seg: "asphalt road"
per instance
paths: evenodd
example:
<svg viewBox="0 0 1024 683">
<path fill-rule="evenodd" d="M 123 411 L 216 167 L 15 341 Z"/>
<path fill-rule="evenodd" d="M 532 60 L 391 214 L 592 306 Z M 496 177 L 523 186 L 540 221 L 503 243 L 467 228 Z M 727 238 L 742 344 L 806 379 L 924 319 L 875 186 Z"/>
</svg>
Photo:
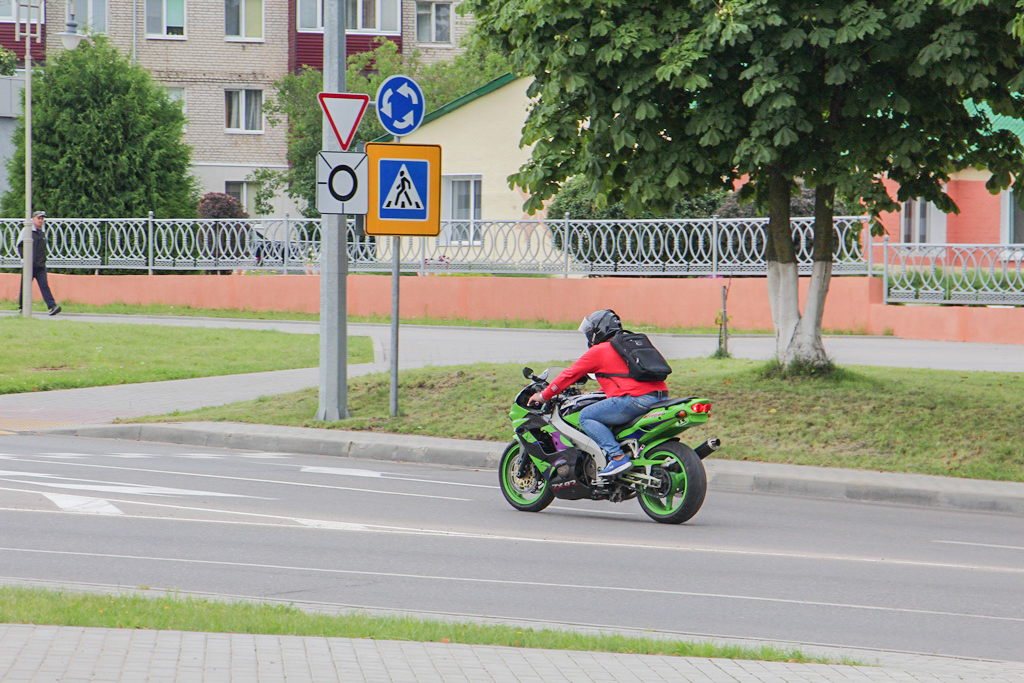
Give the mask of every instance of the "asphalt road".
<svg viewBox="0 0 1024 683">
<path fill-rule="evenodd" d="M 436 466 L 37 435 L 0 436 L 0 576 L 16 579 L 129 586 L 383 609 L 672 631 L 688 634 L 851 646 L 1021 661 L 1024 638 L 1024 523 L 1013 516 L 711 491 L 702 511 L 685 526 L 664 526 L 650 521 L 634 501 L 621 504 L 558 501 L 542 514 L 517 513 L 501 498 L 494 471 Z"/>
</svg>

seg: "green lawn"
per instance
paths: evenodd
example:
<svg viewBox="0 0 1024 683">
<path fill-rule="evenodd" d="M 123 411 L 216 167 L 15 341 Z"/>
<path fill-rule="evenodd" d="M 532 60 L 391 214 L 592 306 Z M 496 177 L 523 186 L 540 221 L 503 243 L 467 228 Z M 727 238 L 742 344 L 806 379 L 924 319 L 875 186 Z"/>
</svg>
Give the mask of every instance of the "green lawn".
<svg viewBox="0 0 1024 683">
<path fill-rule="evenodd" d="M 1019 437 L 1024 418 L 1024 378 L 1021 374 L 864 367 L 843 368 L 832 378 L 782 379 L 767 377 L 765 363 L 732 359 L 674 360 L 669 385 L 673 396 L 704 396 L 714 403 L 711 421 L 686 437 L 693 445 L 715 434 L 724 442 L 716 458 L 920 473 L 1024 482 L 1024 440 Z M 389 418 L 389 379 L 387 373 L 350 379 L 348 408 L 354 417 L 334 424 L 313 421 L 318 399 L 315 389 L 157 418 L 141 418 L 134 421 L 238 421 L 502 441 L 510 440 L 509 405 L 524 383 L 518 364 L 449 367 L 401 371 L 399 392 L 400 418 Z"/>
<path fill-rule="evenodd" d="M 800 662 L 829 662 L 834 660 L 806 656 L 798 651 L 768 647 L 752 648 L 687 641 L 606 635 L 592 635 L 568 631 L 458 622 L 431 621 L 407 617 L 383 617 L 357 613 L 336 616 L 303 612 L 294 606 L 215 601 L 171 596 L 153 598 L 134 595 L 104 595 L 58 591 L 4 585 L 0 590 L 0 623 L 58 624 L 71 626 L 355 638 L 609 652 Z M 854 664 L 852 660 L 842 660 L 837 663 Z"/>
<path fill-rule="evenodd" d="M 318 366 L 319 361 L 319 337 L 281 332 L 97 323 L 86 323 L 6 317 L 0 319 L 0 394 L 146 382 Z M 372 346 L 368 337 L 350 338 L 349 349 L 350 363 L 372 362 Z"/>
</svg>

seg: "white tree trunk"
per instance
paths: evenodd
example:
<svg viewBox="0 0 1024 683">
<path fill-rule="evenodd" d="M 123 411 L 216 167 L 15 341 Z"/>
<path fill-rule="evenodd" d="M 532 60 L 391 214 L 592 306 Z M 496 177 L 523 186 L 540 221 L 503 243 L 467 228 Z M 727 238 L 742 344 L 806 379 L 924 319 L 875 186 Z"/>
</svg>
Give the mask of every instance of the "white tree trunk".
<svg viewBox="0 0 1024 683">
<path fill-rule="evenodd" d="M 825 301 L 831 277 L 832 261 L 814 261 L 804 314 L 799 320 L 787 348 L 779 354 L 780 364 L 787 365 L 795 361 L 817 366 L 824 366 L 829 362 L 821 340 L 821 330 Z"/>
<path fill-rule="evenodd" d="M 767 265 L 767 278 L 769 295 L 776 340 L 776 353 L 781 364 L 787 364 L 785 358 L 801 319 L 799 305 L 798 272 L 797 263 L 783 263 L 776 261 L 769 261 Z"/>
</svg>

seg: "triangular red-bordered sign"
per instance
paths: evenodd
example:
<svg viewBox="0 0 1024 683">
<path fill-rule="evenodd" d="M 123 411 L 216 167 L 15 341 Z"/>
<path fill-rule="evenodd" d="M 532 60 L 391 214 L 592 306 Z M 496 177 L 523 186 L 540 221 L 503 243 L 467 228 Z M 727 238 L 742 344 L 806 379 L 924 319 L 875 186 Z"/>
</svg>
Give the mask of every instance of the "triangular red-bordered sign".
<svg viewBox="0 0 1024 683">
<path fill-rule="evenodd" d="M 369 102 L 370 96 L 365 94 L 351 93 L 330 93 L 322 92 L 318 94 L 318 99 L 339 142 L 343 151 L 347 151 Z"/>
</svg>

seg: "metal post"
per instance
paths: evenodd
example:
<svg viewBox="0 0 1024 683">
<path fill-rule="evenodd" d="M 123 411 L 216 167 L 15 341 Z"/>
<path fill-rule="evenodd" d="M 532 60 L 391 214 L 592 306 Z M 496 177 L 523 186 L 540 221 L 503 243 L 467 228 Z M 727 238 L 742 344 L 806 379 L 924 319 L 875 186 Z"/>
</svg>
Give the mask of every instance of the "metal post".
<svg viewBox="0 0 1024 683">
<path fill-rule="evenodd" d="M 282 246 L 283 250 L 282 265 L 282 274 L 288 274 L 289 261 L 292 242 L 290 228 L 290 215 L 286 211 L 285 216 L 285 232 Z"/>
<path fill-rule="evenodd" d="M 326 421 L 336 421 L 350 416 L 347 407 L 347 296 L 346 283 L 348 262 L 345 235 L 348 217 L 335 214 L 321 216 L 320 288 L 321 292 L 320 329 L 319 404 L 315 419 Z M 345 30 L 346 0 L 324 0 L 324 23 L 323 88 L 325 92 L 346 92 L 346 45 Z M 325 116 L 322 125 L 322 142 L 324 150 L 340 152 L 340 146 Z"/>
<path fill-rule="evenodd" d="M 564 272 L 563 277 L 567 279 L 569 275 L 570 259 L 569 243 L 570 217 L 570 213 L 566 212 L 564 215 L 563 236 L 563 249 L 565 253 L 564 262 Z"/>
<path fill-rule="evenodd" d="M 25 105 L 24 109 L 25 119 L 25 213 L 26 225 L 23 232 L 22 246 L 23 254 L 22 281 L 22 317 L 31 317 L 32 305 L 33 249 L 34 245 L 32 215 L 32 69 L 31 44 L 33 20 L 32 12 L 34 1 L 26 3 L 17 2 L 15 19 L 16 39 L 21 26 L 21 13 L 24 8 L 26 13 L 25 46 Z M 37 42 L 41 41 L 41 28 L 36 35 Z M 37 16 L 37 21 L 42 17 Z"/>
<path fill-rule="evenodd" d="M 718 271 L 718 253 L 719 249 L 718 230 L 718 217 L 716 214 L 712 219 L 712 277 L 717 277 Z"/>
<path fill-rule="evenodd" d="M 723 286 L 721 287 L 722 294 L 722 336 L 721 345 L 724 357 L 728 357 L 728 332 L 727 299 L 727 287 Z"/>
<path fill-rule="evenodd" d="M 148 241 L 148 272 L 151 276 L 153 273 L 154 261 L 154 212 L 149 210 L 147 223 Z"/>
<path fill-rule="evenodd" d="M 887 233 L 883 239 L 883 303 L 888 303 L 889 283 L 889 269 L 888 246 L 889 239 Z"/>
<path fill-rule="evenodd" d="M 389 386 L 390 406 L 390 416 L 395 417 L 399 416 L 398 399 L 399 322 L 399 298 L 401 238 L 397 236 L 391 236 L 393 256 L 392 263 L 392 319 L 390 345 L 391 352 L 390 359 L 390 382 Z"/>
<path fill-rule="evenodd" d="M 873 278 L 873 239 L 871 232 L 870 225 L 868 225 L 867 236 L 866 234 L 867 250 L 867 258 L 868 276 Z"/>
</svg>

